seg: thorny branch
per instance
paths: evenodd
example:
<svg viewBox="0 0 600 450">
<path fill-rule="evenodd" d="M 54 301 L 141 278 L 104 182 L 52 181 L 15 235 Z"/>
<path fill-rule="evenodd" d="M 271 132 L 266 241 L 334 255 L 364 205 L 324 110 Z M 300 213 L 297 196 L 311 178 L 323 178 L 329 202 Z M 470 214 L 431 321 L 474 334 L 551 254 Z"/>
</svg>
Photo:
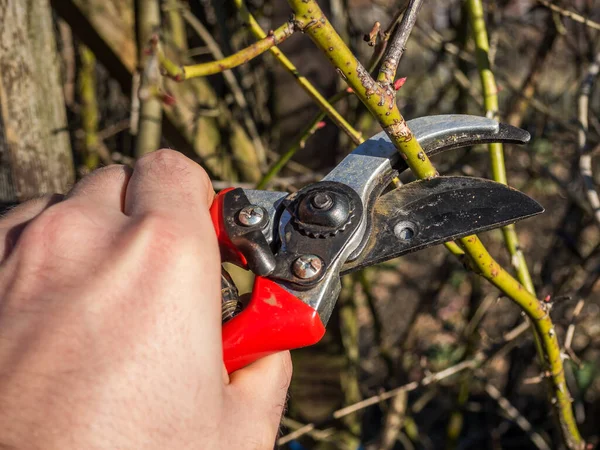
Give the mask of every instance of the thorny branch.
<svg viewBox="0 0 600 450">
<path fill-rule="evenodd" d="M 413 136 L 399 110 L 395 101 L 395 92 L 391 86 L 384 87 L 375 81 L 364 67 L 356 58 L 333 28 L 315 0 L 288 0 L 295 14 L 295 22 L 297 27 L 310 37 L 338 70 L 340 75 L 379 122 L 394 144 L 405 158 L 407 163 L 414 173 L 423 178 L 432 178 L 439 175 L 418 142 Z"/>
<path fill-rule="evenodd" d="M 276 176 L 283 167 L 290 164 L 290 159 L 295 155 L 297 151 L 303 148 L 308 138 L 314 134 L 318 129 L 322 120 L 324 119 L 327 111 L 323 108 L 305 128 L 300 134 L 298 138 L 287 151 L 283 153 L 269 169 L 257 185 L 256 189 L 264 189 L 269 183 L 272 178 Z M 401 7 L 393 17 L 385 31 L 381 32 L 379 22 L 376 22 L 372 30 L 367 36 L 369 42 L 373 41 L 375 48 L 373 54 L 367 66 L 368 72 L 373 72 L 377 66 L 387 46 L 391 34 L 396 27 L 405 8 Z M 325 101 L 333 107 L 337 102 L 352 94 L 352 88 L 345 88 Z M 377 39 L 378 35 L 380 39 Z"/>
<path fill-rule="evenodd" d="M 306 33 L 329 59 L 355 93 L 382 126 L 415 175 L 421 178 L 432 178 L 437 176 L 437 172 L 408 128 L 396 104 L 393 90 L 384 88 L 374 80 L 359 62 L 333 28 L 315 0 L 287 0 L 295 14 L 295 25 Z M 580 449 L 584 446 L 573 415 L 571 400 L 566 384 L 560 350 L 553 324 L 544 304 L 529 292 L 494 260 L 476 236 L 469 236 L 459 240 L 459 244 L 469 257 L 471 267 L 495 285 L 520 306 L 532 321 L 539 335 L 548 367 L 553 388 L 553 404 L 559 418 L 565 442 L 569 448 Z"/>
</svg>

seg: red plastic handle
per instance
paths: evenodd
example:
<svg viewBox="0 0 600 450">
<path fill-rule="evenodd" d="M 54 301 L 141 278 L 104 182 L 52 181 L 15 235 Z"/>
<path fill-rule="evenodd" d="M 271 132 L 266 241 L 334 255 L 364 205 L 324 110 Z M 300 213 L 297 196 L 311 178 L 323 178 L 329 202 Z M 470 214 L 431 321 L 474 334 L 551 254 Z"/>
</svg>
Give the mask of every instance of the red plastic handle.
<svg viewBox="0 0 600 450">
<path fill-rule="evenodd" d="M 236 188 L 228 188 L 219 192 L 214 199 L 210 209 L 211 217 L 218 241 L 223 262 L 230 262 L 243 268 L 247 268 L 247 260 L 231 241 L 227 233 L 224 221 L 223 205 L 226 194 Z"/>
<path fill-rule="evenodd" d="M 271 280 L 263 277 L 256 277 L 250 302 L 242 312 L 223 326 L 223 342 L 224 362 L 229 374 L 255 361 L 260 358 L 279 351 L 295 349 L 315 344 L 323 337 L 325 330 L 316 310 L 306 304 Z"/>
<path fill-rule="evenodd" d="M 222 330 L 223 342 L 223 357 L 227 372 L 231 373 L 255 361 L 260 358 L 279 351 L 295 349 L 315 344 L 324 336 L 325 328 L 316 310 L 302 301 L 270 279 L 256 276 L 250 301 L 243 311 L 224 325 Z M 246 268 L 247 261 L 228 237 L 224 222 L 223 207 L 224 197 L 230 188 L 219 193 L 213 202 L 210 211 L 220 248 L 223 262 L 230 262 Z"/>
</svg>

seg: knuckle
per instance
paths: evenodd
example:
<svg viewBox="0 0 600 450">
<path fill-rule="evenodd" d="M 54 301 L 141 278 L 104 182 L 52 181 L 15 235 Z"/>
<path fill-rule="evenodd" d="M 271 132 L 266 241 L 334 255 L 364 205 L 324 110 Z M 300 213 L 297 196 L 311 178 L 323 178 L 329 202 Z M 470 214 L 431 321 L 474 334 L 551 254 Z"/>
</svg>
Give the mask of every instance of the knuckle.
<svg viewBox="0 0 600 450">
<path fill-rule="evenodd" d="M 22 254 L 32 266 L 41 263 L 53 253 L 55 248 L 62 246 L 66 239 L 70 239 L 80 230 L 81 220 L 79 220 L 77 211 L 65 203 L 63 203 L 45 210 L 41 213 L 26 226 L 19 237 L 18 246 Z"/>
<path fill-rule="evenodd" d="M 11 208 L 2 214 L 0 214 L 0 227 L 6 223 L 11 224 L 23 218 L 31 219 L 31 210 L 35 211 L 59 202 L 65 197 L 61 194 L 47 194 L 31 199 L 17 206 Z"/>
<path fill-rule="evenodd" d="M 161 149 L 146 155 L 139 159 L 136 163 L 133 170 L 160 182 L 164 185 L 192 191 L 196 195 L 200 192 L 206 192 L 206 196 L 209 204 L 212 200 L 213 192 L 212 185 L 209 177 L 205 170 L 199 165 L 181 153 L 170 149 Z"/>
<path fill-rule="evenodd" d="M 110 165 L 96 170 L 86 176 L 75 185 L 69 193 L 67 197 L 71 197 L 76 194 L 94 192 L 100 192 L 106 189 L 107 186 L 116 184 L 119 185 L 123 183 L 129 176 L 131 169 L 123 165 Z"/>
<path fill-rule="evenodd" d="M 130 168 L 124 165 L 113 164 L 96 170 L 91 175 L 95 175 L 104 180 L 111 182 L 121 182 L 128 178 L 131 170 Z"/>
<path fill-rule="evenodd" d="M 174 171 L 178 172 L 189 167 L 191 162 L 192 161 L 181 153 L 174 150 L 166 149 L 161 149 L 148 154 L 137 160 L 133 170 L 143 170 L 157 176 L 171 175 Z"/>
</svg>

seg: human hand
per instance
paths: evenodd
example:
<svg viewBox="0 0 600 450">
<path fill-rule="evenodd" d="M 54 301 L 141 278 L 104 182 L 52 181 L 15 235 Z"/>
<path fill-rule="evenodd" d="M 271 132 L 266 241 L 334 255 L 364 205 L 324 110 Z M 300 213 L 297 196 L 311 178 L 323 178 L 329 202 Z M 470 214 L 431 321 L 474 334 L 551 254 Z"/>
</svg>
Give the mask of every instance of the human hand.
<svg viewBox="0 0 600 450">
<path fill-rule="evenodd" d="M 289 352 L 272 355 L 228 376 L 222 363 L 219 250 L 208 210 L 214 194 L 206 173 L 196 164 L 175 151 L 162 150 L 140 158 L 132 171 L 123 166 L 111 166 L 95 171 L 78 183 L 64 199 L 54 196 L 24 203 L 0 219 L 0 424 L 0 444 L 8 448 L 145 448 L 260 449 L 273 448 L 292 371 Z"/>
</svg>

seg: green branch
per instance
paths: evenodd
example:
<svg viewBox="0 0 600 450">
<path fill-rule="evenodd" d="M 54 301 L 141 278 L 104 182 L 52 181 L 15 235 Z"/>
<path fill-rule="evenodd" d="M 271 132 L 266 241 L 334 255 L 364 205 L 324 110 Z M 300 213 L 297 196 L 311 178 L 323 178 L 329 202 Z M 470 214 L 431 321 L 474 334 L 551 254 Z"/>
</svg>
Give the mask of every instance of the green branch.
<svg viewBox="0 0 600 450">
<path fill-rule="evenodd" d="M 486 110 L 486 116 L 498 120 L 499 104 L 497 86 L 494 75 L 491 69 L 489 58 L 489 43 L 481 0 L 468 0 L 467 7 L 469 18 L 476 47 L 476 61 L 480 76 L 484 99 L 484 106 Z M 524 255 L 520 248 L 514 224 L 502 228 L 506 246 L 511 256 L 511 262 L 515 269 L 520 282 L 525 286 L 527 290 L 535 295 L 535 290 Z M 507 178 L 505 165 L 503 143 L 491 143 L 488 147 L 491 163 L 493 180 L 507 185 Z"/>
<path fill-rule="evenodd" d="M 317 90 L 308 80 L 306 77 L 302 76 L 290 60 L 275 46 L 268 49 L 271 53 L 284 68 L 295 77 L 296 81 L 304 90 L 341 130 L 350 137 L 354 144 L 358 145 L 364 141 L 361 133 L 353 128 L 333 107 Z M 243 19 L 248 25 L 255 36 L 260 39 L 264 39 L 267 35 L 253 16 L 247 9 L 243 0 L 233 0 L 241 14 Z"/>
<path fill-rule="evenodd" d="M 181 81 L 192 78 L 208 76 L 232 69 L 247 62 L 289 38 L 294 32 L 293 23 L 287 22 L 274 31 L 271 31 L 258 41 L 247 47 L 229 56 L 219 60 L 199 64 L 183 66 L 178 65 L 167 58 L 163 51 L 158 48 L 158 55 L 161 66 L 169 77 L 177 81 Z"/>
</svg>

